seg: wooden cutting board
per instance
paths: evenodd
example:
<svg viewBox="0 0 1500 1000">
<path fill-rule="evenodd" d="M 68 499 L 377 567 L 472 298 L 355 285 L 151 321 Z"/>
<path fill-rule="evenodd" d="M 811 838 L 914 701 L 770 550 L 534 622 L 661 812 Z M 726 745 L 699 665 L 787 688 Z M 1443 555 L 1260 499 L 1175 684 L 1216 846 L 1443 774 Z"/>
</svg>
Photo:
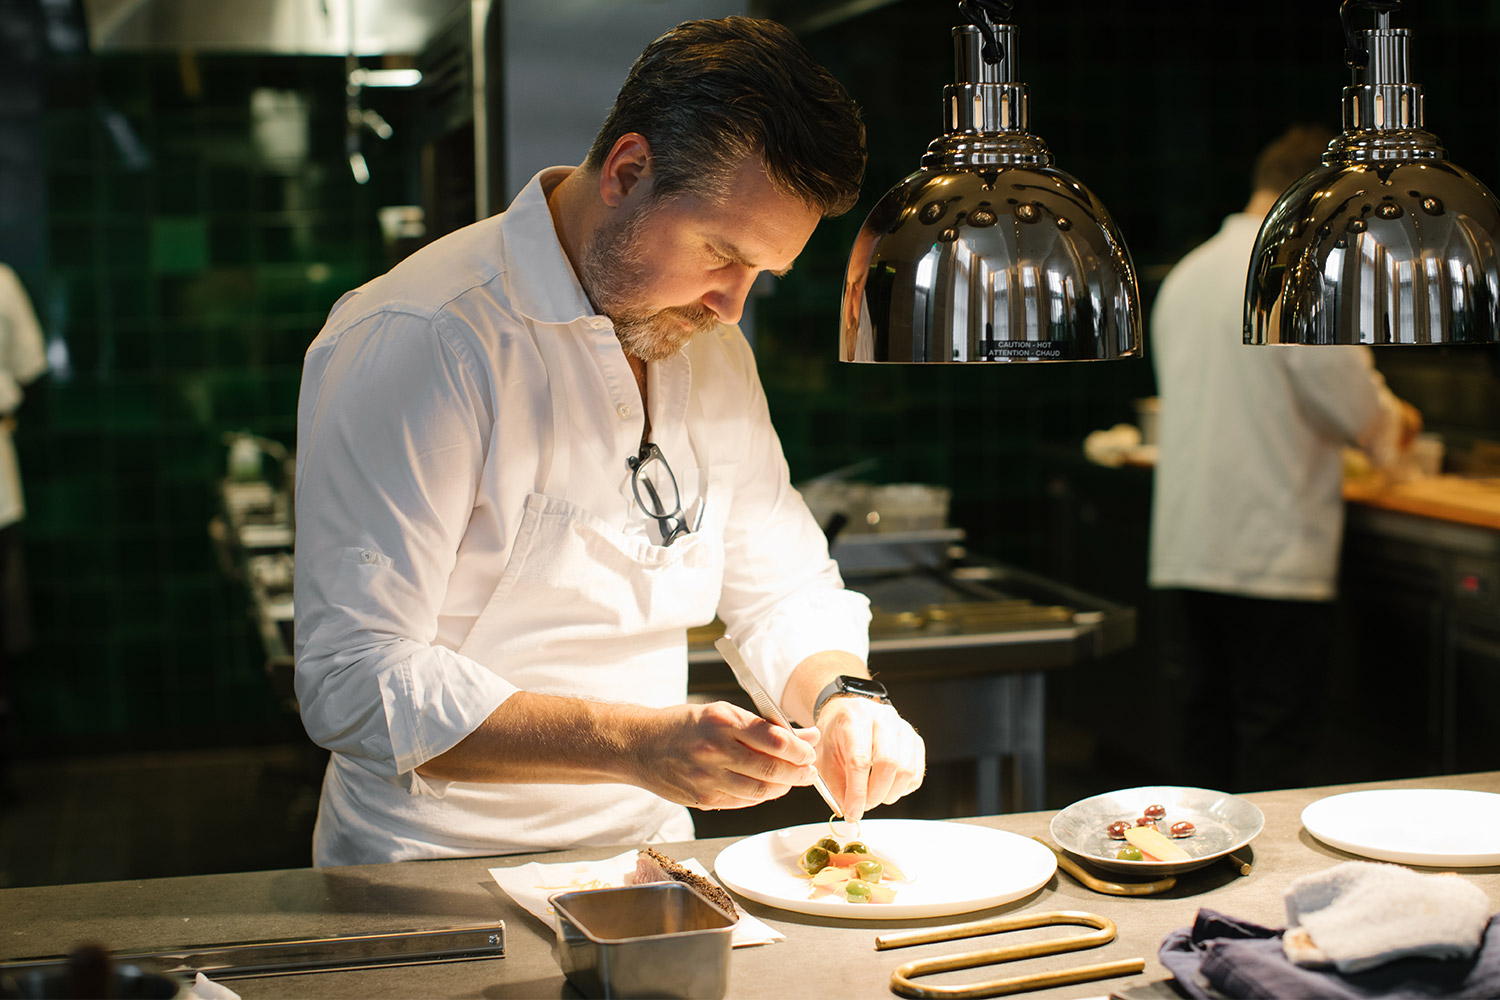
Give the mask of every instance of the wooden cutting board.
<svg viewBox="0 0 1500 1000">
<path fill-rule="evenodd" d="M 1414 479 L 1399 483 L 1378 485 L 1367 481 L 1358 485 L 1351 484 L 1344 492 L 1348 500 L 1366 505 L 1500 530 L 1500 478 L 1471 478 L 1449 475 L 1439 475 Z"/>
</svg>

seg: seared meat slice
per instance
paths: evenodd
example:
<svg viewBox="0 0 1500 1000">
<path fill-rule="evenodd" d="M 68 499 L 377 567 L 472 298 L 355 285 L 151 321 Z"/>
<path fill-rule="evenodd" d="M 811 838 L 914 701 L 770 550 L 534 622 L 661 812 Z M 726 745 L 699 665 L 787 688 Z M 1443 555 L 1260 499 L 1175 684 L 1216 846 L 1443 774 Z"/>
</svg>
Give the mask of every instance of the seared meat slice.
<svg viewBox="0 0 1500 1000">
<path fill-rule="evenodd" d="M 668 881 L 678 881 L 691 886 L 722 908 L 731 916 L 738 919 L 738 913 L 728 893 L 714 882 L 687 869 L 673 859 L 654 849 L 647 847 L 639 850 L 634 878 L 634 884 Z"/>
</svg>

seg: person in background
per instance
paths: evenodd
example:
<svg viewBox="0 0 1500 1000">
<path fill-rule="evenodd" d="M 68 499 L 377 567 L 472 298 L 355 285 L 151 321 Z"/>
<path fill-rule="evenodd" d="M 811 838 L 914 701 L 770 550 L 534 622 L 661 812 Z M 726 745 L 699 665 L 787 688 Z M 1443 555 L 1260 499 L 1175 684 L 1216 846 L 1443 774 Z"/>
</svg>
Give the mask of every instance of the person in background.
<svg viewBox="0 0 1500 1000">
<path fill-rule="evenodd" d="M 790 268 L 820 219 L 846 211 L 856 200 L 864 163 L 863 124 L 846 92 L 781 24 L 737 17 L 683 23 L 654 42 L 638 57 L 582 166 L 548 168 L 532 179 L 505 212 L 440 239 L 339 301 L 307 353 L 298 412 L 295 683 L 306 731 L 330 752 L 313 844 L 319 866 L 691 839 L 690 807 L 747 807 L 812 781 L 814 762 L 849 819 L 916 789 L 924 772 L 924 743 L 867 674 L 869 601 L 845 589 L 818 525 L 793 487 L 739 319 L 752 281 Z M 786 715 L 809 729 L 787 731 L 728 703 L 687 704 L 686 630 L 719 616 Z"/>
<path fill-rule="evenodd" d="M 29 643 L 30 626 L 19 527 L 26 514 L 21 478 L 13 437 L 18 427 L 18 415 L 29 387 L 48 370 L 42 329 L 24 287 L 10 266 L 0 263 L 0 804 L 13 797 L 10 744 L 13 708 L 11 701 L 11 659 Z"/>
<path fill-rule="evenodd" d="M 1334 133 L 1314 126 L 1295 126 L 1268 145 L 1254 163 L 1250 200 L 1242 212 L 1227 216 L 1217 234 L 1182 258 L 1161 284 L 1151 315 L 1151 345 L 1160 403 L 1159 446 L 1150 525 L 1149 584 L 1167 591 L 1169 627 L 1167 655 L 1179 659 L 1186 687 L 1181 760 L 1189 783 L 1234 791 L 1306 785 L 1306 755 L 1315 739 L 1335 620 L 1336 579 L 1343 525 L 1343 448 L 1362 448 L 1378 468 L 1390 465 L 1422 427 L 1419 413 L 1388 390 L 1367 347 L 1254 347 L 1243 344 L 1244 304 L 1249 260 L 1261 223 L 1281 193 L 1318 164 Z"/>
</svg>

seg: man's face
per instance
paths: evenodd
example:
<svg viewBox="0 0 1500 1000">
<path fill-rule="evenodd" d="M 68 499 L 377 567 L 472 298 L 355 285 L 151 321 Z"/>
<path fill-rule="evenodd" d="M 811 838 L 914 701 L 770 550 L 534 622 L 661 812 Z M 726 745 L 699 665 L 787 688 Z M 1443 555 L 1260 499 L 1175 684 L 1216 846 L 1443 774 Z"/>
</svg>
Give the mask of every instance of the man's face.
<svg viewBox="0 0 1500 1000">
<path fill-rule="evenodd" d="M 612 320 L 626 353 L 650 362 L 674 356 L 695 334 L 740 319 L 749 288 L 760 271 L 785 274 L 819 222 L 819 213 L 797 198 L 781 194 L 771 185 L 758 158 L 750 156 L 736 171 L 721 202 L 695 195 L 682 195 L 653 203 L 641 189 L 616 210 L 614 219 L 594 233 L 582 249 L 580 276 L 595 306 Z"/>
</svg>

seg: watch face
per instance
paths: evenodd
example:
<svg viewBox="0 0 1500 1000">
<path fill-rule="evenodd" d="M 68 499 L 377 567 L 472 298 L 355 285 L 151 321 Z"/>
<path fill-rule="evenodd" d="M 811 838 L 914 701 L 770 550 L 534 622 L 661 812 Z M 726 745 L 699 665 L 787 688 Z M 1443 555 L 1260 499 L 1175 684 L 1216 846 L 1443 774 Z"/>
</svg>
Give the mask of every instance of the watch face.
<svg viewBox="0 0 1500 1000">
<path fill-rule="evenodd" d="M 887 698 L 888 694 L 883 684 L 872 680 L 848 676 L 840 677 L 841 682 L 840 687 L 846 692 L 883 700 Z"/>
</svg>

